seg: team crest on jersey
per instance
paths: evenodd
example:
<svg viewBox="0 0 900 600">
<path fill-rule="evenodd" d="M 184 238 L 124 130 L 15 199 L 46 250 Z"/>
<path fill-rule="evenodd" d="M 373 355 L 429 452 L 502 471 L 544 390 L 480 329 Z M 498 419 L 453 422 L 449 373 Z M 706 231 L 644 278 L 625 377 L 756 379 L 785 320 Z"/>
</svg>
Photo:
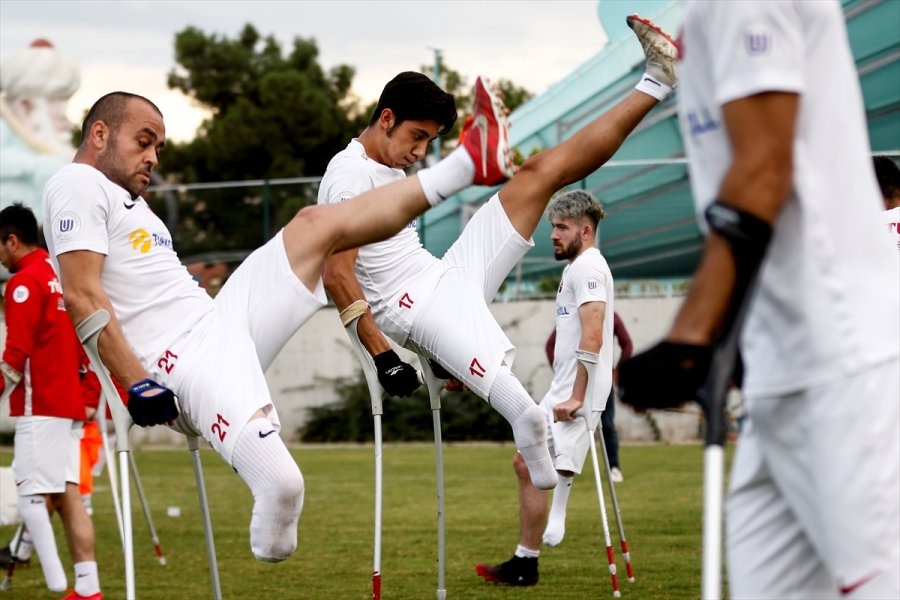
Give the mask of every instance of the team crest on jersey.
<svg viewBox="0 0 900 600">
<path fill-rule="evenodd" d="M 29 292 L 28 288 L 23 285 L 18 285 L 14 290 L 12 296 L 13 300 L 17 303 L 22 303 L 26 301 L 29 296 Z"/>
<path fill-rule="evenodd" d="M 58 216 L 53 225 L 56 235 L 60 239 L 67 239 L 77 233 L 80 229 L 81 224 L 79 215 L 71 211 L 65 211 Z"/>
<path fill-rule="evenodd" d="M 746 26 L 742 32 L 742 39 L 744 51 L 748 57 L 753 58 L 763 57 L 772 54 L 774 50 L 774 37 L 773 33 L 768 25 L 757 23 L 753 23 Z"/>
</svg>

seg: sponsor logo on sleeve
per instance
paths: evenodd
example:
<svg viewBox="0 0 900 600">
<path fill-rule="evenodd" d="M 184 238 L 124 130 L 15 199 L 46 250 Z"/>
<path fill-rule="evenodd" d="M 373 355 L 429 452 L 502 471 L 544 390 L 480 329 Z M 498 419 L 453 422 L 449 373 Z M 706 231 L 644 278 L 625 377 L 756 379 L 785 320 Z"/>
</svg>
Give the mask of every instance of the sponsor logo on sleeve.
<svg viewBox="0 0 900 600">
<path fill-rule="evenodd" d="M 337 199 L 340 203 L 354 198 L 357 194 L 353 192 L 349 191 L 344 191 L 337 195 Z"/>
<path fill-rule="evenodd" d="M 29 292 L 28 288 L 23 285 L 18 285 L 14 290 L 12 296 L 14 302 L 18 303 L 22 303 L 26 301 L 29 296 Z"/>
<path fill-rule="evenodd" d="M 597 289 L 598 285 L 598 281 L 594 280 L 589 280 L 588 279 L 587 284 L 588 289 L 593 290 Z"/>
<path fill-rule="evenodd" d="M 58 239 L 65 240 L 75 235 L 80 230 L 81 222 L 79 215 L 72 211 L 65 211 L 58 216 L 53 225 L 54 230 Z"/>
</svg>

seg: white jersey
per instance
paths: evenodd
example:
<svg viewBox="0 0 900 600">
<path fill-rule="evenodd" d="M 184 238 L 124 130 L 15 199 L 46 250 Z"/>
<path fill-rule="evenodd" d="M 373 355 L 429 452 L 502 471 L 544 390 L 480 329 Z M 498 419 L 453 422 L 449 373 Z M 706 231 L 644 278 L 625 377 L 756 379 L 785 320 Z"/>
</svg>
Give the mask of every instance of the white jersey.
<svg viewBox="0 0 900 600">
<path fill-rule="evenodd" d="M 900 329 L 900 293 L 894 280 L 899 253 L 886 251 L 888 244 L 880 218 L 881 199 L 872 168 L 863 103 L 840 6 L 837 2 L 686 2 L 679 68 L 679 104 L 684 140 L 691 167 L 691 182 L 698 215 L 703 228 L 702 210 L 716 198 L 723 177 L 732 160 L 728 137 L 722 122 L 721 105 L 768 90 L 800 94 L 794 146 L 794 177 L 792 194 L 778 217 L 759 285 L 742 337 L 742 352 L 747 365 L 745 389 L 748 395 L 788 393 L 856 373 L 863 366 L 876 364 L 900 354 L 897 334 Z"/>
<path fill-rule="evenodd" d="M 402 346 L 406 341 L 416 309 L 424 305 L 428 295 L 435 287 L 443 269 L 439 260 L 426 251 L 419 240 L 415 219 L 397 234 L 386 240 L 360 247 L 356 264 L 356 274 L 379 328 Z M 405 178 L 405 172 L 389 167 L 369 158 L 365 153 L 364 146 L 354 138 L 345 149 L 332 158 L 320 185 L 318 196 L 318 204 L 333 204 L 352 198 L 372 189 Z M 404 294 L 411 294 L 416 300 L 413 312 L 409 310 L 409 303 L 403 300 Z M 419 292 L 412 294 L 411 285 Z"/>
<path fill-rule="evenodd" d="M 900 251 L 900 205 L 891 209 L 883 211 L 882 216 L 888 230 L 889 238 L 898 251 Z"/>
<path fill-rule="evenodd" d="M 58 255 L 71 251 L 86 250 L 106 255 L 100 282 L 108 296 L 126 337 L 144 366 L 149 369 L 180 335 L 190 330 L 207 314 L 213 310 L 213 301 L 190 275 L 177 257 L 169 231 L 141 197 L 134 201 L 125 189 L 113 183 L 99 171 L 89 165 L 73 163 L 61 168 L 45 185 L 43 200 L 43 220 L 46 239 L 55 269 L 59 272 Z"/>
<path fill-rule="evenodd" d="M 589 248 L 576 257 L 563 271 L 556 301 L 557 313 L 553 368 L 554 376 L 544 401 L 555 405 L 570 398 L 576 377 L 578 362 L 576 356 L 582 334 L 581 322 L 578 311 L 579 307 L 588 302 L 602 302 L 606 303 L 599 360 L 593 385 L 593 397 L 596 402 L 606 402 L 612 383 L 614 336 L 614 285 L 612 275 L 605 259 L 597 248 Z"/>
</svg>

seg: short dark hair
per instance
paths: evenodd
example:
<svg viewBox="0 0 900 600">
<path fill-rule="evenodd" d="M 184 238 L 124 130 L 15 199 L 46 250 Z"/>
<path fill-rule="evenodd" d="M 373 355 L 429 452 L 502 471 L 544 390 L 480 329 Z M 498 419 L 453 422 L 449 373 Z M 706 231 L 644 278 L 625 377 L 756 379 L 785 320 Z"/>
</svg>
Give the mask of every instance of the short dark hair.
<svg viewBox="0 0 900 600">
<path fill-rule="evenodd" d="M 873 160 L 876 175 L 881 191 L 883 198 L 887 199 L 900 196 L 900 168 L 895 161 L 886 156 L 875 156 Z"/>
<path fill-rule="evenodd" d="M 408 71 L 399 74 L 386 84 L 369 122 L 370 126 L 375 125 L 384 109 L 390 108 L 396 117 L 397 125 L 407 120 L 433 120 L 439 124 L 439 136 L 447 133 L 453 126 L 457 118 L 456 106 L 454 97 L 443 90 L 422 73 Z"/>
<path fill-rule="evenodd" d="M 34 214 L 31 209 L 26 207 L 22 203 L 18 202 L 3 209 L 0 213 L 0 243 L 5 242 L 9 236 L 14 234 L 23 244 L 31 246 L 37 246 L 39 241 L 37 221 Z"/>
<path fill-rule="evenodd" d="M 108 125 L 112 132 L 116 132 L 121 124 L 128 100 L 133 99 L 141 100 L 150 106 L 162 117 L 162 114 L 158 107 L 148 99 L 140 95 L 119 91 L 105 94 L 93 104 L 83 122 L 81 132 L 82 146 L 88 138 L 89 132 L 93 124 L 98 121 L 103 121 Z"/>
</svg>

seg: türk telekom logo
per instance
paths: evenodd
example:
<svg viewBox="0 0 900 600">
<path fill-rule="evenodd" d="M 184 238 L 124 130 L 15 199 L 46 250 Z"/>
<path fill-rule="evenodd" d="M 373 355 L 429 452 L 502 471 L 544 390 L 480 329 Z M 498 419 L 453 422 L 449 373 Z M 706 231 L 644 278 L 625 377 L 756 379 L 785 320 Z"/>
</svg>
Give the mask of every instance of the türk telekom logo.
<svg viewBox="0 0 900 600">
<path fill-rule="evenodd" d="M 76 213 L 71 211 L 67 211 L 60 214 L 57 218 L 53 226 L 59 239 L 67 239 L 71 237 L 79 231 L 81 226 L 80 216 Z"/>
<path fill-rule="evenodd" d="M 142 253 L 146 253 L 152 248 L 152 240 L 150 234 L 145 230 L 139 228 L 130 233 L 128 237 L 129 242 L 131 242 L 132 248 Z"/>
</svg>

